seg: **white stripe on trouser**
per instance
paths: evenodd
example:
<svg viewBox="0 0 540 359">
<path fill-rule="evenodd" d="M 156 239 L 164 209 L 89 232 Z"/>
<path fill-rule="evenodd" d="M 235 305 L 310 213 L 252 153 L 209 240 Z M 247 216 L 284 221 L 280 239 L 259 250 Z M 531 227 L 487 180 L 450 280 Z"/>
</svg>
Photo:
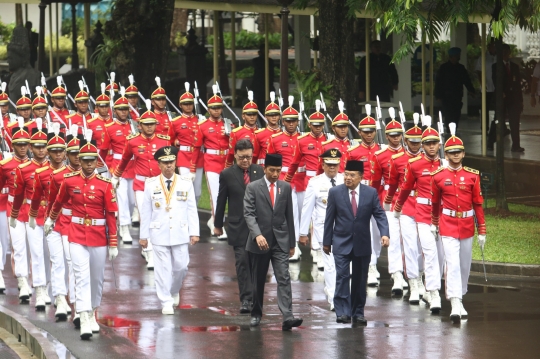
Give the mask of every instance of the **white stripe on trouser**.
<svg viewBox="0 0 540 359">
<path fill-rule="evenodd" d="M 70 243 L 70 250 L 75 278 L 76 306 L 77 313 L 85 311 L 91 311 L 99 306 L 101 302 L 104 278 L 104 270 L 107 252 L 107 246 L 94 247 L 86 246 L 74 243 Z"/>
<path fill-rule="evenodd" d="M 144 195 L 144 191 L 135 191 L 134 193 L 136 201 L 138 207 L 139 209 L 142 203 L 143 203 Z M 144 253 L 145 252 L 153 250 L 152 245 L 153 244 L 149 241 L 146 249 L 143 248 Z"/>
<path fill-rule="evenodd" d="M 331 305 L 333 303 L 336 281 L 336 274 L 334 258 L 332 252 L 328 255 L 321 249 L 324 266 L 324 274 L 325 288 L 328 294 L 328 301 Z M 322 248 L 322 241 L 320 244 Z"/>
<path fill-rule="evenodd" d="M 374 217 L 372 215 L 370 224 L 371 228 L 371 238 L 372 252 L 371 256 L 370 265 L 376 265 L 377 261 L 380 256 L 382 246 L 381 241 L 381 237 L 379 229 L 377 225 L 377 223 Z"/>
<path fill-rule="evenodd" d="M 120 178 L 118 187 L 116 191 L 119 216 L 119 225 L 131 225 L 131 214 L 135 203 L 135 199 L 133 195 L 133 179 Z"/>
<path fill-rule="evenodd" d="M 1 211 L 0 214 L 0 257 L 1 255 L 0 262 L 0 271 L 3 271 L 5 265 L 7 253 L 11 252 L 10 251 L 9 233 L 8 228 L 8 223 L 6 211 Z"/>
<path fill-rule="evenodd" d="M 8 227 L 10 233 L 12 249 L 13 250 L 14 272 L 16 277 L 28 277 L 28 258 L 26 238 L 26 231 L 25 224 L 17 220 L 17 224 L 15 228 Z"/>
<path fill-rule="evenodd" d="M 179 293 L 184 279 L 188 271 L 189 257 L 188 244 L 183 244 L 179 245 L 169 246 L 154 245 L 154 271 L 157 296 L 163 306 L 173 306 L 173 300 L 172 296 Z"/>
<path fill-rule="evenodd" d="M 47 282 L 45 264 L 44 235 L 42 226 L 36 226 L 35 229 L 30 228 L 29 223 L 24 223 L 26 230 L 28 242 L 28 246 L 30 250 L 31 259 L 32 279 L 32 283 L 33 287 L 46 286 Z"/>
<path fill-rule="evenodd" d="M 294 219 L 294 224 L 296 241 L 300 240 L 299 239 L 299 228 L 304 197 L 305 197 L 305 191 L 299 192 L 293 189 L 292 194 L 293 213 Z"/>
<path fill-rule="evenodd" d="M 67 295 L 67 291 L 65 273 L 65 262 L 64 249 L 62 237 L 58 232 L 52 230 L 46 238 L 48 246 L 51 265 L 51 280 L 52 294 L 55 298 L 58 295 Z"/>
<path fill-rule="evenodd" d="M 442 242 L 440 239 L 436 241 L 430 229 L 430 225 L 425 223 L 418 223 L 417 225 L 420 242 L 424 260 L 426 290 L 430 291 L 435 290 L 440 290 L 441 284 L 441 278 L 444 261 L 444 252 L 442 246 Z"/>
<path fill-rule="evenodd" d="M 68 268 L 66 281 L 67 279 L 69 290 L 69 302 L 73 304 L 76 302 L 75 281 L 75 277 L 73 269 L 73 266 L 71 258 L 70 247 L 68 239 L 68 236 L 62 235 L 63 249 L 66 261 L 67 268 Z"/>
<path fill-rule="evenodd" d="M 389 211 L 385 211 L 388 221 L 390 236 L 390 243 L 388 249 L 388 269 L 390 274 L 400 271 L 403 272 L 403 264 L 402 255 L 401 240 L 400 227 L 399 220 L 393 216 L 393 212 Z"/>
<path fill-rule="evenodd" d="M 418 245 L 419 245 L 417 229 L 415 219 L 406 215 L 401 215 L 399 220 L 400 222 L 403 247 L 402 249 L 404 254 L 405 266 L 404 265 L 405 274 L 408 279 L 413 279 L 418 278 L 419 274 L 418 251 Z"/>
<path fill-rule="evenodd" d="M 214 209 L 216 208 L 217 204 L 217 199 L 219 188 L 219 174 L 214 172 L 205 172 L 206 176 L 207 184 L 209 192 L 211 203 L 211 209 L 212 217 L 214 217 Z"/>
<path fill-rule="evenodd" d="M 473 237 L 461 240 L 450 237 L 442 236 L 442 241 L 444 249 L 446 265 L 445 282 L 446 289 L 445 292 L 447 299 L 452 298 L 460 298 L 467 293 L 467 287 L 470 271 L 472 256 L 472 247 Z"/>
</svg>

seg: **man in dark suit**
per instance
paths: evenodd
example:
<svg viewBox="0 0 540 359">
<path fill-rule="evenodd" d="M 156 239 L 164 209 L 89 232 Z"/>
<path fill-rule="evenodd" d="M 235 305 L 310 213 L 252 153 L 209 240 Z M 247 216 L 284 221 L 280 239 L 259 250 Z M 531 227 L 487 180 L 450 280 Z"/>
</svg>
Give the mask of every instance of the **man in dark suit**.
<svg viewBox="0 0 540 359">
<path fill-rule="evenodd" d="M 249 234 L 246 247 L 251 265 L 253 292 L 253 307 L 251 313 L 251 326 L 258 326 L 261 320 L 265 283 L 270 261 L 272 265 L 277 284 L 278 305 L 283 317 L 282 330 L 288 330 L 301 325 L 302 319 L 294 317 L 292 313 L 292 298 L 289 268 L 289 259 L 294 253 L 296 245 L 291 188 L 287 182 L 278 181 L 281 171 L 283 157 L 279 154 L 267 154 L 265 161 L 264 177 L 249 184 L 246 188 L 244 199 L 244 212 L 245 220 L 249 229 Z"/>
<path fill-rule="evenodd" d="M 336 272 L 336 284 L 334 298 L 334 305 L 338 323 L 350 323 L 352 317 L 354 323 L 365 324 L 364 309 L 366 298 L 367 277 L 371 253 L 371 244 L 370 221 L 373 215 L 380 233 L 382 245 L 388 248 L 389 242 L 389 228 L 386 215 L 380 204 L 376 190 L 360 183 L 363 176 L 363 162 L 351 160 L 347 162 L 344 174 L 344 184 L 331 188 L 329 192 L 324 228 L 323 250 L 326 254 L 333 253 Z M 352 276 L 351 287 L 349 290 L 350 268 L 352 261 Z"/>
<path fill-rule="evenodd" d="M 217 237 L 223 234 L 223 220 L 226 205 L 228 201 L 228 244 L 233 246 L 235 255 L 235 263 L 241 303 L 240 313 L 244 314 L 250 312 L 252 299 L 251 276 L 249 261 L 246 249 L 246 244 L 248 237 L 249 231 L 244 218 L 243 202 L 246 186 L 253 181 L 260 179 L 264 176 L 264 171 L 262 167 L 252 163 L 254 145 L 247 139 L 242 139 L 235 144 L 235 157 L 236 163 L 220 173 L 219 182 L 219 190 L 215 212 L 216 216 L 214 224 L 214 233 Z"/>
<path fill-rule="evenodd" d="M 492 77 L 496 90 L 499 85 L 502 86 L 504 97 L 504 110 L 503 117 L 508 119 L 510 127 L 510 133 L 512 141 L 511 152 L 524 152 L 524 148 L 520 147 L 520 115 L 523 110 L 523 95 L 522 90 L 520 69 L 518 65 L 510 61 L 511 49 L 508 44 L 503 44 L 503 51 L 504 75 L 502 84 L 498 84 L 496 80 L 496 63 L 492 65 Z M 493 145 L 496 141 L 496 133 L 497 133 L 495 121 L 493 121 L 490 128 L 487 147 L 493 151 Z"/>
</svg>

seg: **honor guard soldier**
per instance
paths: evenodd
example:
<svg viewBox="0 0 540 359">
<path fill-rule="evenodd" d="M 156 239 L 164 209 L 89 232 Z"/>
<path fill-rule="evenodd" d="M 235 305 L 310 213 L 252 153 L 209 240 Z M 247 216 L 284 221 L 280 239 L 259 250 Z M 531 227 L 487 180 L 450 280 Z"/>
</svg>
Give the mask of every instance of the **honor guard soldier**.
<svg viewBox="0 0 540 359">
<path fill-rule="evenodd" d="M 308 240 L 307 235 L 310 229 L 311 223 L 311 242 L 315 241 L 319 243 L 318 250 L 322 252 L 320 256 L 321 260 L 317 267 L 324 269 L 324 292 L 330 306 L 330 310 L 334 310 L 334 296 L 336 277 L 335 265 L 332 253 L 327 254 L 321 251 L 323 240 L 324 226 L 328 196 L 328 193 L 331 188 L 344 183 L 343 175 L 338 172 L 339 167 L 341 160 L 341 152 L 336 149 L 330 149 L 319 155 L 322 161 L 324 173 L 310 179 L 307 188 L 303 204 L 300 228 L 300 243 L 306 245 Z"/>
<path fill-rule="evenodd" d="M 165 89 L 161 87 L 161 81 L 159 77 L 156 77 L 155 80 L 157 84 L 158 88 L 152 92 L 151 97 L 152 104 L 154 109 L 154 113 L 158 122 L 156 130 L 157 134 L 165 135 L 169 135 L 170 128 L 172 119 L 170 114 L 166 107 L 166 94 Z"/>
<path fill-rule="evenodd" d="M 370 185 L 371 175 L 371 158 L 375 152 L 380 151 L 380 145 L 375 142 L 376 132 L 376 120 L 371 116 L 371 104 L 365 104 L 366 116 L 360 122 L 358 127 L 361 143 L 348 149 L 348 160 L 363 161 L 364 171 L 364 175 L 361 184 Z M 372 251 L 367 282 L 368 286 L 378 286 L 379 282 L 380 274 L 377 269 L 376 265 L 381 251 L 381 245 L 380 234 L 375 219 L 371 218 L 371 237 Z"/>
<path fill-rule="evenodd" d="M 18 117 L 22 117 L 24 122 L 24 126 L 30 134 L 36 126 L 35 121 L 31 119 L 32 102 L 30 98 L 26 96 L 26 88 L 23 86 L 21 90 L 22 97 L 16 102 L 16 108 Z M 17 120 L 8 124 L 8 128 L 11 129 L 20 125 Z"/>
<path fill-rule="evenodd" d="M 160 171 L 158 164 L 154 159 L 154 155 L 158 149 L 170 145 L 170 137 L 154 133 L 156 130 L 157 121 L 152 111 L 146 111 L 140 118 L 139 122 L 141 129 L 141 133 L 131 135 L 127 137 L 121 161 L 113 172 L 112 182 L 115 187 L 121 178 L 125 168 L 130 164 L 133 158 L 135 178 L 133 182 L 133 189 L 135 192 L 136 203 L 138 207 L 142 205 L 144 193 L 144 184 L 147 178 L 155 177 L 159 175 Z M 124 213 L 120 212 L 119 215 L 121 236 L 123 241 L 127 243 L 131 243 L 131 237 L 129 231 L 129 225 L 131 222 L 130 213 Z M 148 269 L 154 269 L 154 258 L 151 244 L 145 251 Z"/>
<path fill-rule="evenodd" d="M 420 298 L 424 296 L 425 292 L 422 279 L 424 265 L 419 246 L 418 235 L 415 218 L 414 220 L 416 202 L 413 191 L 412 194 L 406 201 L 403 207 L 403 216 L 394 215 L 390 226 L 399 230 L 396 234 L 396 246 L 390 245 L 388 250 L 389 252 L 389 258 L 394 258 L 399 257 L 402 263 L 403 269 L 403 273 L 408 279 L 410 288 L 409 295 L 409 304 L 419 304 Z M 414 124 L 408 128 L 406 126 L 404 135 L 406 147 L 404 151 L 396 154 L 391 157 L 389 179 L 387 183 L 389 187 L 384 202 L 384 207 L 385 211 L 392 211 L 405 175 L 405 169 L 409 161 L 420 156 L 422 130 L 418 125 L 419 114 L 414 114 Z M 400 289 L 398 281 L 394 281 L 393 293 Z M 391 254 L 390 251 L 397 251 Z"/>
<path fill-rule="evenodd" d="M 229 148 L 226 160 L 225 167 L 228 168 L 233 164 L 234 158 L 234 151 L 236 142 L 242 139 L 247 139 L 251 141 L 254 147 L 253 154 L 259 154 L 258 142 L 256 138 L 258 110 L 258 106 L 253 100 L 253 91 L 248 91 L 248 97 L 249 101 L 245 104 L 242 110 L 242 118 L 244 122 L 243 126 L 236 128 L 231 131 L 229 142 Z M 253 163 L 257 163 L 257 157 L 254 155 L 252 159 Z"/>
<path fill-rule="evenodd" d="M 72 125 L 71 134 L 67 135 L 66 142 L 67 164 L 55 170 L 51 173 L 49 186 L 47 216 L 50 216 L 50 213 L 59 191 L 65 175 L 73 172 L 80 171 L 80 165 L 79 152 L 80 144 L 83 139 L 82 135 L 77 135 L 78 129 L 76 125 Z M 72 209 L 72 203 L 69 201 L 63 204 L 62 209 L 51 231 L 47 236 L 48 241 L 56 241 L 59 236 L 61 240 L 68 271 L 69 301 L 74 306 L 76 302 L 75 295 L 75 278 L 73 270 L 68 238 L 71 225 Z M 80 315 L 75 311 L 73 322 L 76 328 L 80 328 Z M 68 305 L 66 309 L 67 313 L 71 314 L 71 307 Z M 57 311 L 59 310 L 57 303 Z"/>
<path fill-rule="evenodd" d="M 2 91 L 0 94 L 0 114 L 2 123 L 0 125 L 0 138 L 3 138 L 4 143 L 4 147 L 2 147 L 2 152 L 9 152 L 11 144 L 10 136 L 7 129 L 10 123 L 12 122 L 16 123 L 17 115 L 9 113 L 9 97 L 5 90 L 7 84 L 3 81 L 0 85 L 0 90 Z"/>
<path fill-rule="evenodd" d="M 44 247 L 43 226 L 35 226 L 31 228 L 29 221 L 29 213 L 36 170 L 48 166 L 46 145 L 48 135 L 41 131 L 41 121 L 39 117 L 36 121 L 36 126 L 30 139 L 31 150 L 33 157 L 30 161 L 21 164 L 15 169 L 13 199 L 9 222 L 10 226 L 14 262 L 16 267 L 23 267 L 23 277 L 28 277 L 28 250 L 30 254 L 33 286 L 36 291 L 36 299 L 35 306 L 36 310 L 44 310 L 46 304 L 50 304 L 51 300 L 46 293 L 47 280 L 44 253 Z M 38 215 L 40 223 L 42 221 L 46 207 L 40 203 Z"/>
<path fill-rule="evenodd" d="M 7 223 L 7 218 L 11 216 L 13 201 L 13 197 L 15 194 L 15 177 L 16 169 L 19 165 L 29 161 L 27 154 L 30 141 L 30 135 L 23 126 L 23 119 L 20 117 L 18 121 L 19 127 L 12 127 L 12 131 L 11 135 L 13 150 L 13 156 L 5 159 L 0 162 L 0 186 L 3 194 L 8 194 L 6 206 L 4 210 L 5 213 L 0 212 L 0 216 L 3 214 L 5 219 L 5 231 L 1 232 L 2 259 L 0 262 L 0 269 L 3 271 L 5 263 L 6 253 L 17 244 L 18 248 L 24 244 L 24 248 L 26 248 L 26 238 L 19 239 L 12 236 L 17 233 L 13 228 L 8 228 Z M 19 256 L 17 256 L 13 270 L 17 278 L 19 291 L 19 299 L 26 302 L 31 294 L 31 290 L 28 284 L 28 265 L 26 261 L 26 266 L 20 262 Z M 5 289 L 4 279 L 0 278 L 0 290 Z M 24 232 L 24 223 L 19 226 L 19 232 Z M 11 233 L 11 243 L 9 238 L 7 233 Z M 27 260 L 26 253 L 23 260 Z M 11 256 L 15 256 L 14 252 Z"/>
<path fill-rule="evenodd" d="M 84 89 L 84 85 L 81 80 L 79 83 L 80 91 L 76 95 L 74 99 L 77 112 L 66 117 L 68 126 L 71 127 L 71 125 L 77 125 L 79 130 L 79 134 L 83 134 L 84 127 L 86 128 L 88 121 L 92 119 L 93 116 L 89 110 L 89 95 Z"/>
<path fill-rule="evenodd" d="M 348 116 L 344 112 L 344 104 L 341 100 L 337 103 L 341 112 L 333 118 L 332 123 L 332 128 L 335 135 L 334 138 L 323 143 L 322 147 L 322 151 L 324 152 L 330 149 L 337 148 L 342 154 L 342 159 L 340 164 L 339 173 L 343 173 L 344 171 L 345 165 L 348 159 L 348 149 L 350 144 L 349 140 L 347 136 L 349 128 L 349 120 Z M 320 168 L 319 171 L 323 171 Z"/>
<path fill-rule="evenodd" d="M 439 237 L 434 238 L 430 231 L 431 219 L 431 173 L 436 171 L 441 166 L 441 160 L 439 156 L 440 142 L 439 133 L 431 127 L 431 116 L 424 116 L 422 122 L 426 127 L 422 133 L 422 142 L 423 154 L 408 161 L 403 181 L 394 206 L 395 215 L 399 216 L 403 209 L 405 203 L 413 199 L 416 203 L 413 216 L 415 220 L 422 251 L 425 271 L 425 287 L 427 292 L 424 298 L 429 302 L 431 312 L 438 313 L 441 308 L 441 299 L 439 293 L 441 286 L 441 278 L 444 262 L 444 253 L 442 247 L 442 242 Z M 411 193 L 416 194 L 411 197 Z"/>
<path fill-rule="evenodd" d="M 112 90 L 113 93 L 114 91 L 114 96 L 116 96 L 118 94 L 119 90 L 119 86 L 113 79 L 111 83 L 110 81 L 107 85 L 105 90 L 110 94 Z M 113 77 L 115 77 L 114 75 Z"/>
<path fill-rule="evenodd" d="M 210 229 L 211 233 L 214 233 L 214 209 L 216 206 L 219 187 L 219 175 L 224 168 L 229 145 L 230 126 L 230 122 L 225 123 L 226 120 L 222 118 L 223 100 L 217 93 L 217 85 L 212 85 L 214 95 L 207 101 L 208 110 L 210 117 L 198 123 L 199 131 L 196 137 L 197 141 L 194 146 L 194 155 L 192 160 L 192 164 L 197 163 L 200 149 L 203 145 L 205 149 L 204 158 L 204 169 L 211 201 L 212 215 L 207 224 Z M 224 239 L 228 238 L 225 229 L 223 235 L 217 238 Z"/>
<path fill-rule="evenodd" d="M 96 108 L 98 112 L 97 116 L 95 116 L 87 121 L 87 128 L 92 130 L 92 138 L 96 143 L 98 148 L 101 148 L 103 133 L 106 124 L 112 122 L 110 115 L 110 98 L 105 92 L 105 83 L 101 83 L 101 89 L 102 93 L 96 98 Z"/>
<path fill-rule="evenodd" d="M 43 92 L 42 88 L 38 86 L 36 90 L 38 91 L 36 93 L 37 95 L 32 102 L 32 110 L 34 119 L 41 118 L 43 122 L 41 123 L 46 123 L 47 119 L 47 114 L 48 104 L 46 99 L 42 96 Z"/>
<path fill-rule="evenodd" d="M 289 107 L 284 110 L 282 116 L 285 131 L 272 135 L 268 142 L 267 154 L 280 154 L 282 158 L 282 164 L 280 180 L 284 180 L 288 174 L 289 167 L 292 163 L 297 150 L 299 133 L 297 132 L 299 112 L 293 107 L 294 99 L 293 95 L 288 97 Z M 298 170 L 290 181 L 292 192 L 293 208 L 293 212 L 296 240 L 298 243 L 299 233 L 300 217 L 302 209 L 297 196 L 297 191 L 302 192 L 302 198 L 305 190 L 305 172 L 298 172 Z M 299 261 L 301 256 L 297 242 L 293 256 L 288 259 L 291 261 Z"/>
<path fill-rule="evenodd" d="M 95 174 L 95 170 L 97 163 L 98 151 L 94 144 L 87 142 L 80 147 L 79 156 L 82 164 L 81 171 L 66 174 L 45 226 L 46 234 L 52 229 L 53 223 L 58 217 L 62 209 L 63 205 L 71 201 L 72 207 L 72 214 L 68 240 L 70 253 L 75 276 L 76 296 L 76 310 L 80 315 L 80 335 L 82 339 L 89 339 L 93 333 L 99 332 L 99 326 L 96 320 L 96 311 L 101 302 L 104 279 L 104 270 L 107 251 L 109 245 L 109 258 L 111 262 L 118 255 L 116 225 L 116 213 L 118 209 L 116 201 L 115 191 L 109 179 Z"/>
<path fill-rule="evenodd" d="M 269 140 L 272 135 L 282 132 L 279 123 L 281 113 L 279 105 L 275 103 L 275 92 L 271 91 L 270 96 L 271 102 L 266 106 L 265 111 L 265 117 L 268 124 L 265 128 L 260 129 L 255 132 L 259 148 L 259 153 L 253 155 L 257 155 L 257 163 L 264 167 L 264 160 L 266 156 Z"/>
<path fill-rule="evenodd" d="M 66 155 L 66 144 L 63 133 L 60 133 L 60 123 L 55 123 L 49 130 L 47 137 L 47 149 L 49 160 L 48 165 L 37 169 L 35 173 L 29 213 L 29 227 L 35 229 L 36 225 L 43 230 L 46 213 L 47 204 L 52 173 L 64 166 L 63 162 Z M 71 313 L 71 309 L 67 303 L 66 299 L 67 293 L 64 248 L 61 236 L 58 232 L 52 231 L 46 237 L 50 259 L 51 271 L 51 280 L 52 294 L 55 299 L 55 305 L 56 309 L 55 316 L 57 320 L 66 320 L 68 312 Z"/>
<path fill-rule="evenodd" d="M 387 191 L 389 187 L 387 183 L 389 181 L 391 160 L 392 156 L 404 151 L 401 144 L 403 129 L 400 123 L 392 118 L 386 123 L 385 132 L 388 143 L 388 147 L 375 152 L 371 159 L 371 186 L 377 190 L 381 204 L 382 206 Z M 389 254 L 389 271 L 394 281 L 392 292 L 396 294 L 401 294 L 404 288 L 408 287 L 408 283 L 403 278 L 403 265 L 401 257 L 399 254 L 399 248 L 400 242 L 396 240 L 390 243 L 388 252 Z M 391 212 L 386 212 L 391 235 L 390 238 L 400 238 L 399 228 L 396 224 L 395 218 Z M 394 246 L 398 246 L 397 250 Z"/>
<path fill-rule="evenodd" d="M 153 155 L 158 164 L 161 171 L 160 175 L 147 179 L 145 183 L 143 201 L 140 207 L 141 221 L 141 227 L 140 244 L 145 248 L 152 243 L 155 253 L 155 278 L 157 295 L 162 305 L 162 314 L 174 314 L 174 308 L 179 306 L 180 298 L 179 293 L 188 270 L 189 259 L 188 242 L 192 245 L 199 241 L 199 221 L 193 186 L 191 178 L 175 174 L 177 148 L 170 146 L 159 148 Z"/>
<path fill-rule="evenodd" d="M 133 75 L 129 75 L 128 78 L 130 85 L 125 90 L 125 97 L 127 98 L 130 105 L 130 109 L 129 111 L 130 117 L 133 121 L 138 122 L 140 116 L 143 112 L 141 108 L 139 108 L 138 103 L 138 97 L 139 93 L 138 89 L 134 84 L 134 79 Z"/>
<path fill-rule="evenodd" d="M 449 124 L 451 136 L 445 143 L 445 151 L 448 162 L 448 167 L 441 167 L 431 174 L 432 208 L 432 233 L 436 236 L 440 233 L 443 246 L 446 266 L 445 275 L 446 297 L 450 300 L 452 308 L 450 317 L 453 322 L 457 322 L 468 315 L 462 303 L 462 298 L 467 292 L 467 283 L 469 278 L 472 255 L 472 244 L 476 225 L 478 237 L 478 243 L 483 251 L 486 238 L 486 224 L 482 205 L 483 199 L 481 191 L 479 171 L 468 167 L 463 167 L 462 162 L 465 155 L 465 148 L 462 140 L 454 135 L 456 126 L 453 122 Z"/>
<path fill-rule="evenodd" d="M 58 86 L 51 92 L 50 97 L 53 104 L 52 108 L 50 110 L 50 117 L 52 122 L 58 122 L 64 126 L 63 132 L 65 132 L 67 127 L 67 118 L 70 114 L 70 111 L 66 107 L 66 98 L 67 94 L 66 90 L 62 86 L 62 77 L 58 75 L 57 80 Z"/>
</svg>

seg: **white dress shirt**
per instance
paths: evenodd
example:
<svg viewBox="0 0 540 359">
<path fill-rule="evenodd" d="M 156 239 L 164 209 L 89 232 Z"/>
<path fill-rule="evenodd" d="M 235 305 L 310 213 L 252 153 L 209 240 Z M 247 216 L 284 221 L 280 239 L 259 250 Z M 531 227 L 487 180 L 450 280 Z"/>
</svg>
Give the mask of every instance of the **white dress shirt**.
<svg viewBox="0 0 540 359">
<path fill-rule="evenodd" d="M 356 204 L 358 205 L 359 203 L 360 185 L 360 184 L 354 189 L 355 193 Z M 349 198 L 352 204 L 352 190 L 349 189 Z"/>
</svg>

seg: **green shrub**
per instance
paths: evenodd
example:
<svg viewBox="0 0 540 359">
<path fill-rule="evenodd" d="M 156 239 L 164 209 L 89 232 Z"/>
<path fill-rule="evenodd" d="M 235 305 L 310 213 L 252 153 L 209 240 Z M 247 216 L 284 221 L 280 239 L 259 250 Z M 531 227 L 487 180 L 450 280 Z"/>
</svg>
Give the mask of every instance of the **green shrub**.
<svg viewBox="0 0 540 359">
<path fill-rule="evenodd" d="M 236 49 L 257 49 L 264 44 L 265 40 L 264 34 L 259 34 L 254 32 L 250 32 L 246 30 L 242 30 L 236 33 L 235 41 Z M 270 33 L 268 37 L 269 39 L 269 49 L 279 49 L 281 45 L 281 33 Z M 224 35 L 224 45 L 226 49 L 231 49 L 231 33 L 227 31 Z M 213 35 L 209 35 L 207 38 L 207 44 L 213 44 Z M 289 44 L 292 43 L 292 35 L 289 34 Z"/>
<path fill-rule="evenodd" d="M 0 60 L 7 60 L 7 45 L 0 45 Z"/>
</svg>

